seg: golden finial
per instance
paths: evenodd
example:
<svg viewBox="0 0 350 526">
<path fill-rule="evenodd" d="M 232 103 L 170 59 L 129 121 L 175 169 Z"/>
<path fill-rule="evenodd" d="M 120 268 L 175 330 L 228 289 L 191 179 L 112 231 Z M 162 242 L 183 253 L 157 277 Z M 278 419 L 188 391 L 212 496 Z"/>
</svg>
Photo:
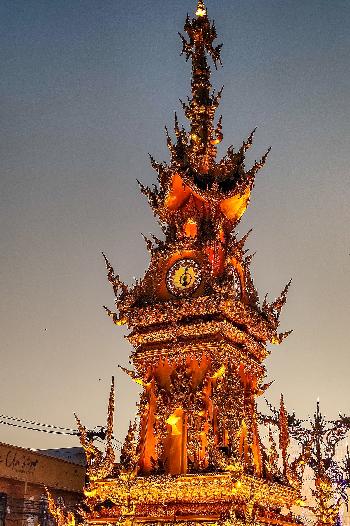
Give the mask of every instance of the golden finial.
<svg viewBox="0 0 350 526">
<path fill-rule="evenodd" d="M 201 17 L 206 16 L 207 12 L 204 2 L 202 0 L 198 0 L 197 8 L 196 13 L 195 13 L 197 17 Z"/>
</svg>

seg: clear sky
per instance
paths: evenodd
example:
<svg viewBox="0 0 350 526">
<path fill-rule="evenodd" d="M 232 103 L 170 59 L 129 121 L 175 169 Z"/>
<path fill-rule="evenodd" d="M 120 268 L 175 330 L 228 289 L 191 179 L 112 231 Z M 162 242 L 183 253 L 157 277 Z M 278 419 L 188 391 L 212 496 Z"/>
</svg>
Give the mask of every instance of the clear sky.
<svg viewBox="0 0 350 526">
<path fill-rule="evenodd" d="M 100 306 L 113 306 L 113 296 L 106 277 L 101 251 L 106 253 L 126 283 L 143 274 L 149 259 L 140 233 L 159 232 L 145 199 L 139 194 L 136 178 L 150 185 L 156 179 L 148 161 L 148 151 L 160 160 L 168 160 L 162 126 L 172 125 L 174 109 L 184 121 L 178 100 L 189 95 L 190 67 L 179 54 L 181 45 L 176 31 L 181 31 L 186 13 L 194 10 L 194 0 L 2 0 L 0 7 L 1 30 L 0 35 L 1 62 L 0 95 L 1 134 L 0 281 L 1 311 L 0 413 L 74 428 L 73 410 L 91 427 L 104 424 L 111 374 L 116 374 L 117 396 L 116 435 L 121 437 L 134 413 L 138 390 L 116 365 L 128 365 L 129 344 L 123 339 L 123 329 L 115 327 Z M 213 75 L 214 86 L 225 85 L 222 106 L 225 147 L 239 144 L 256 125 L 259 129 L 248 161 L 252 162 L 272 146 L 267 165 L 258 175 L 250 207 L 238 229 L 241 235 L 254 228 L 248 246 L 256 254 L 253 267 L 254 279 L 261 296 L 276 297 L 290 278 L 294 280 L 281 321 L 281 330 L 295 329 L 285 344 L 274 349 L 267 363 L 269 380 L 276 379 L 267 396 L 274 405 L 283 391 L 287 407 L 304 417 L 312 412 L 319 395 L 324 412 L 332 418 L 340 411 L 350 413 L 349 371 L 350 279 L 350 186 L 349 179 L 350 143 L 350 0 L 207 0 L 208 12 L 216 21 L 220 41 L 224 41 L 222 69 Z M 32 447 L 60 447 L 78 444 L 75 440 L 0 427 L 0 441 Z"/>
</svg>

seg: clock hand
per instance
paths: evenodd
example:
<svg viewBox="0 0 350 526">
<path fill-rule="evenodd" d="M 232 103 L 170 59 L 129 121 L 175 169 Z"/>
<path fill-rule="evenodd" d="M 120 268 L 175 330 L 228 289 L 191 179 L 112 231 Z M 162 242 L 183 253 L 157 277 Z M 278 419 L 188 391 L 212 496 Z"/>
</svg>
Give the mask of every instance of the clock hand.
<svg viewBox="0 0 350 526">
<path fill-rule="evenodd" d="M 192 276 L 190 274 L 188 269 L 185 269 L 185 271 L 183 275 L 181 276 L 180 281 L 181 285 L 185 287 L 186 287 L 190 284 L 192 280 Z"/>
</svg>

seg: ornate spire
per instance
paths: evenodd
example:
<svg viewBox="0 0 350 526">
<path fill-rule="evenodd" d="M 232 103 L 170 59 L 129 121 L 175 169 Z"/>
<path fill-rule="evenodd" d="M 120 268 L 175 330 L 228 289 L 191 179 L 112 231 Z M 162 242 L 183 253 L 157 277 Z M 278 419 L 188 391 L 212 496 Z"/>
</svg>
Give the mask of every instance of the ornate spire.
<svg viewBox="0 0 350 526">
<path fill-rule="evenodd" d="M 85 452 L 87 467 L 87 475 L 90 481 L 92 481 L 108 477 L 113 471 L 115 456 L 112 444 L 115 403 L 115 396 L 114 375 L 112 379 L 108 405 L 107 420 L 107 425 L 106 430 L 103 430 L 105 436 L 106 442 L 105 452 L 103 453 L 94 443 L 95 436 L 89 432 L 81 422 L 77 415 L 75 415 L 81 444 Z"/>
<path fill-rule="evenodd" d="M 192 62 L 191 95 L 186 102 L 181 102 L 185 115 L 190 124 L 188 131 L 180 124 L 176 114 L 174 126 L 175 137 L 174 141 L 166 128 L 167 144 L 171 158 L 170 163 L 158 163 L 151 156 L 151 164 L 158 174 L 159 186 L 155 185 L 151 188 L 140 185 L 142 193 L 147 197 L 154 213 L 173 235 L 189 237 L 188 232 L 194 232 L 192 238 L 203 239 L 207 234 L 201 233 L 201 224 L 205 224 L 205 231 L 214 233 L 217 238 L 223 241 L 221 233 L 224 229 L 226 238 L 232 228 L 236 225 L 247 208 L 257 172 L 264 166 L 269 151 L 247 171 L 245 165 L 245 156 L 248 149 L 252 146 L 255 129 L 236 152 L 232 145 L 221 160 L 217 160 L 217 146 L 223 139 L 221 116 L 215 124 L 215 114 L 221 98 L 222 89 L 215 93 L 212 89 L 209 56 L 216 68 L 221 62 L 221 45 L 213 44 L 217 36 L 215 25 L 209 20 L 206 7 L 202 0 L 198 0 L 194 19 L 187 16 L 184 27 L 187 36 L 180 35 L 182 42 L 182 54 Z M 188 229 L 188 223 L 196 223 L 196 229 Z M 208 222 L 212 221 L 212 226 L 208 227 Z"/>
<path fill-rule="evenodd" d="M 221 125 L 221 118 L 216 129 L 213 123 L 216 110 L 220 100 L 221 92 L 215 95 L 211 90 L 210 76 L 211 72 L 207 59 L 207 54 L 211 57 L 216 68 L 221 61 L 220 56 L 221 44 L 215 47 L 213 43 L 217 36 L 214 24 L 210 22 L 207 16 L 207 10 L 203 2 L 199 0 L 196 11 L 196 18 L 191 20 L 187 17 L 184 28 L 189 37 L 189 41 L 180 34 L 183 44 L 182 53 L 186 55 L 186 60 L 192 59 L 192 79 L 191 84 L 192 98 L 188 100 L 188 104 L 183 104 L 186 116 L 189 120 L 191 125 L 190 141 L 192 152 L 199 161 L 198 172 L 207 173 L 210 166 L 216 155 L 216 145 L 222 140 Z"/>
</svg>

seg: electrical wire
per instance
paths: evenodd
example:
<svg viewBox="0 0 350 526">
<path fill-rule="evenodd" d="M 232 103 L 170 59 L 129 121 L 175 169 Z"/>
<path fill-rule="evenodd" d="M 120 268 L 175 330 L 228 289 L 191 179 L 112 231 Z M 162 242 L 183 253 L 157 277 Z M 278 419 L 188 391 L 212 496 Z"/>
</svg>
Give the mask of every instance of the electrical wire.
<svg viewBox="0 0 350 526">
<path fill-rule="evenodd" d="M 42 427 L 47 428 L 54 428 L 60 430 L 69 432 L 73 432 L 77 430 L 58 426 L 49 424 L 45 424 L 33 421 L 15 417 L 13 417 L 5 415 L 0 415 L 0 419 L 10 420 L 14 421 Z"/>
<path fill-rule="evenodd" d="M 78 436 L 80 431 L 76 430 L 68 430 L 72 432 L 62 431 L 61 431 L 54 429 L 41 429 L 33 427 L 24 426 L 20 424 L 17 424 L 13 422 L 8 422 L 0 420 L 0 424 L 8 425 L 9 426 L 28 430 L 35 431 L 43 432 L 51 434 L 70 435 L 74 436 Z"/>
<path fill-rule="evenodd" d="M 24 419 L 14 417 L 10 417 L 5 415 L 0 415 L 0 418 L 5 418 L 5 420 L 0 420 L 0 424 L 7 425 L 9 426 L 32 431 L 44 432 L 44 433 L 69 436 L 80 436 L 79 430 L 67 428 L 50 424 L 43 424 L 36 422 Z M 122 442 L 112 436 L 112 440 L 116 449 L 121 449 Z M 96 437 L 96 439 L 101 443 L 105 443 L 100 438 Z M 30 426 L 24 425 L 22 423 L 30 424 Z M 43 427 L 40 430 L 39 426 Z M 38 426 L 36 427 L 30 427 L 32 426 Z M 5 421 L 10 420 L 12 421 Z"/>
</svg>

